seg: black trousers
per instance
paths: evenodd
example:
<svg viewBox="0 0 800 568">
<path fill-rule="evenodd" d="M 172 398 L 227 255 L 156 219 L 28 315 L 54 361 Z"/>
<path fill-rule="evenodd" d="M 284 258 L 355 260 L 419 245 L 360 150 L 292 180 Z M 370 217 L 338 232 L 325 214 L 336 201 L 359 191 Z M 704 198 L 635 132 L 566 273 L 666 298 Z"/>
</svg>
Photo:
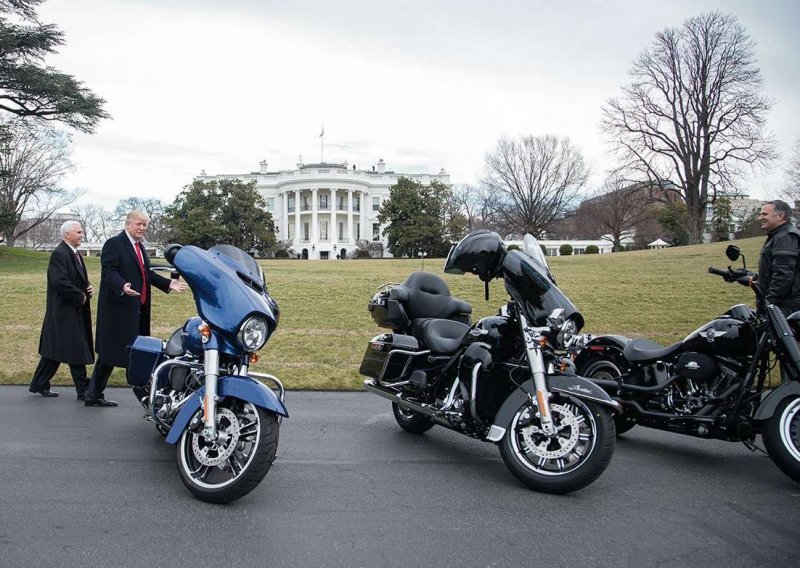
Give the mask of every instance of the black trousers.
<svg viewBox="0 0 800 568">
<path fill-rule="evenodd" d="M 93 372 L 85 393 L 86 400 L 95 400 L 100 398 L 104 398 L 104 391 L 111 374 L 115 366 L 104 363 L 98 360 L 94 367 Z"/>
<path fill-rule="evenodd" d="M 57 361 L 43 357 L 41 357 L 30 384 L 30 388 L 37 390 L 49 390 L 51 387 L 50 381 L 57 371 L 61 363 Z M 87 378 L 86 365 L 73 364 L 69 364 L 70 371 L 78 394 L 83 394 L 86 390 L 89 382 Z"/>
</svg>

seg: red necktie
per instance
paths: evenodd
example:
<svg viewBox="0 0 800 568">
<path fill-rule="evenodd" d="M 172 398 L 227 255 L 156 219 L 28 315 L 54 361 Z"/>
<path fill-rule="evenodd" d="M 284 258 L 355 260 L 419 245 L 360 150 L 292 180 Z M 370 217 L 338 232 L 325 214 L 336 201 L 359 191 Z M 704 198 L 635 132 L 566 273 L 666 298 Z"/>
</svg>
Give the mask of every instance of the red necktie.
<svg viewBox="0 0 800 568">
<path fill-rule="evenodd" d="M 136 250 L 136 254 L 139 265 L 142 278 L 142 287 L 141 291 L 140 300 L 141 304 L 144 305 L 146 301 L 147 297 L 147 283 L 145 269 L 140 242 L 137 241 L 134 247 Z"/>
</svg>

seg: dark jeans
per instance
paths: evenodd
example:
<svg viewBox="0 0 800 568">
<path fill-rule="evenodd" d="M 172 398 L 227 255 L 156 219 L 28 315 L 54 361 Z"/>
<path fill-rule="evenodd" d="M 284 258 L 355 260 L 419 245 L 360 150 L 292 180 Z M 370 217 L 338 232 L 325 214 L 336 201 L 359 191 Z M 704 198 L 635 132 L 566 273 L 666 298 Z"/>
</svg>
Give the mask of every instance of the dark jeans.
<svg viewBox="0 0 800 568">
<path fill-rule="evenodd" d="M 42 356 L 31 381 L 30 388 L 36 390 L 50 390 L 51 386 L 50 381 L 62 363 Z M 70 364 L 69 366 L 76 390 L 78 394 L 83 394 L 85 391 L 89 382 L 87 378 L 86 365 Z"/>
</svg>

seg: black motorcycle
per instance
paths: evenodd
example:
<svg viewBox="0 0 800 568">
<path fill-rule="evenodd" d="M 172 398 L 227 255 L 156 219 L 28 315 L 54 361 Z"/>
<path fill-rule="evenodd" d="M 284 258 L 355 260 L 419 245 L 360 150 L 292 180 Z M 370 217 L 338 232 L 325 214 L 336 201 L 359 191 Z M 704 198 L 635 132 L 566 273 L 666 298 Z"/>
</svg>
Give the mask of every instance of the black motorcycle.
<svg viewBox="0 0 800 568">
<path fill-rule="evenodd" d="M 666 348 L 646 339 L 631 339 L 613 335 L 578 338 L 571 346 L 579 375 L 591 378 L 623 406 L 623 413 L 615 416 L 617 433 L 621 434 L 638 425 L 699 437 L 743 442 L 753 450 L 756 434 L 761 433 L 768 454 L 783 472 L 800 483 L 800 350 L 796 339 L 800 337 L 800 311 L 786 318 L 778 307 L 766 304 L 755 273 L 748 271 L 743 258 L 743 267 L 738 269 L 708 268 L 710 273 L 752 288 L 756 297 L 756 312 L 744 304 L 735 305 L 718 318 L 694 331 L 683 340 Z M 776 366 L 781 369 L 784 383 L 771 391 L 765 387 L 768 372 Z M 730 244 L 725 253 L 732 262 L 742 255 L 736 246 Z"/>
<path fill-rule="evenodd" d="M 478 439 L 499 444 L 501 456 L 512 473 L 528 487 L 548 493 L 567 493 L 589 485 L 605 470 L 614 452 L 615 434 L 612 415 L 619 407 L 608 394 L 590 381 L 576 376 L 571 362 L 558 354 L 584 324 L 581 314 L 556 285 L 537 242 L 530 238 L 523 251 L 506 251 L 498 234 L 481 230 L 468 235 L 450 250 L 444 271 L 452 274 L 476 273 L 485 283 L 488 301 L 488 281 L 501 277 L 511 298 L 496 316 L 487 317 L 470 326 L 471 305 L 451 296 L 445 281 L 433 274 L 415 271 L 402 285 L 386 285 L 369 301 L 369 310 L 377 325 L 393 330 L 371 339 L 360 368 L 366 390 L 391 400 L 395 420 L 405 430 L 419 435 L 438 424 Z"/>
</svg>

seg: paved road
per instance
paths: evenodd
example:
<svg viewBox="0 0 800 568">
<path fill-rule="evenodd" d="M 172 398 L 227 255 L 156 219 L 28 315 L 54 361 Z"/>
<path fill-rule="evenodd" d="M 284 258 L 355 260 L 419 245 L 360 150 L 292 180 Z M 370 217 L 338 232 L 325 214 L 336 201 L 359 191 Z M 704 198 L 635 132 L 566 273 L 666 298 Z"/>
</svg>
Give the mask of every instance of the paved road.
<svg viewBox="0 0 800 568">
<path fill-rule="evenodd" d="M 171 567 L 320 566 L 332 567 L 383 566 L 555 566 L 680 567 L 797 566 L 800 558 L 800 485 L 789 481 L 765 456 L 731 443 L 698 440 L 636 428 L 619 441 L 611 466 L 593 485 L 571 496 L 542 495 L 523 488 L 504 467 L 496 447 L 436 427 L 424 436 L 405 435 L 394 423 L 388 402 L 364 393 L 289 392 L 286 400 L 291 417 L 283 423 L 278 459 L 262 484 L 246 498 L 225 507 L 197 502 L 181 485 L 174 463 L 174 452 L 146 421 L 128 389 L 113 390 L 119 409 L 84 408 L 63 386 L 58 400 L 33 397 L 22 387 L 0 387 L 0 565 L 12 568 L 91 566 L 136 567 L 160 564 Z"/>
</svg>

